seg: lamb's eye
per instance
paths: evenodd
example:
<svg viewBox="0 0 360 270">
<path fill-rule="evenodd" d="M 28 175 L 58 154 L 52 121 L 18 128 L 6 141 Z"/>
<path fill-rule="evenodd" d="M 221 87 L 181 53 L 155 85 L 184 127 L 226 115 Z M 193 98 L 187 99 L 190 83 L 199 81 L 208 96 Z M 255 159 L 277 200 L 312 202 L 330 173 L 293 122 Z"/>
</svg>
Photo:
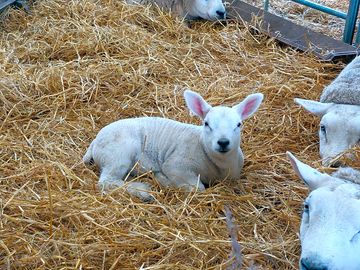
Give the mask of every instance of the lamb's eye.
<svg viewBox="0 0 360 270">
<path fill-rule="evenodd" d="M 325 125 L 321 125 L 320 128 L 321 132 L 325 134 L 326 134 L 326 129 Z"/>
<path fill-rule="evenodd" d="M 212 129 L 207 121 L 205 121 L 204 124 L 205 127 L 208 128 L 209 131 L 212 131 Z"/>
<path fill-rule="evenodd" d="M 357 241 L 360 239 L 360 231 L 358 231 L 352 238 L 350 241 L 352 242 Z"/>
<path fill-rule="evenodd" d="M 303 206 L 303 209 L 304 213 L 308 213 L 310 208 L 308 203 L 306 201 Z"/>
<path fill-rule="evenodd" d="M 238 122 L 237 127 L 241 127 L 241 123 L 239 123 Z"/>
</svg>

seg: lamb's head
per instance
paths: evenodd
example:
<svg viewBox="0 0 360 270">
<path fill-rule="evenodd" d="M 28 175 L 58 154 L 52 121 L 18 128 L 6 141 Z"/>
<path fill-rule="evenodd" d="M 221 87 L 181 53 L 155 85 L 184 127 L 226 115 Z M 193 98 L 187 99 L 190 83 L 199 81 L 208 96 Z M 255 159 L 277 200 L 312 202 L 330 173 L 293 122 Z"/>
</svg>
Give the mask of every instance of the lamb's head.
<svg viewBox="0 0 360 270">
<path fill-rule="evenodd" d="M 300 230 L 301 249 L 300 270 L 355 270 L 360 269 L 360 258 L 359 254 L 360 248 L 360 185 L 320 172 L 301 162 L 294 157 L 291 153 L 287 152 L 288 157 L 296 173 L 305 183 L 310 188 L 310 193 L 305 201 Z"/>
<path fill-rule="evenodd" d="M 241 127 L 242 121 L 251 116 L 259 107 L 263 99 L 263 94 L 260 93 L 252 94 L 247 97 L 240 103 L 232 107 L 227 107 L 221 106 L 213 107 L 210 105 L 198 94 L 187 89 L 184 93 L 186 103 L 191 112 L 200 117 L 203 122 L 203 135 L 202 137 L 204 146 L 208 152 L 213 154 L 224 155 L 233 153 L 234 151 L 238 151 L 240 144 Z"/>
<path fill-rule="evenodd" d="M 184 3 L 187 14 L 189 18 L 200 18 L 208 20 L 218 20 L 225 19 L 226 15 L 226 13 L 224 5 L 222 1 L 223 0 L 184 0 Z"/>
<path fill-rule="evenodd" d="M 350 148 L 360 144 L 360 106 L 356 105 L 352 105 L 328 103 L 323 103 L 315 101 L 300 99 L 295 99 L 296 102 L 310 112 L 320 117 L 321 118 L 319 131 L 320 145 L 320 155 L 323 161 L 323 166 L 335 166 L 338 164 L 332 164 L 333 158 L 349 149 Z"/>
</svg>

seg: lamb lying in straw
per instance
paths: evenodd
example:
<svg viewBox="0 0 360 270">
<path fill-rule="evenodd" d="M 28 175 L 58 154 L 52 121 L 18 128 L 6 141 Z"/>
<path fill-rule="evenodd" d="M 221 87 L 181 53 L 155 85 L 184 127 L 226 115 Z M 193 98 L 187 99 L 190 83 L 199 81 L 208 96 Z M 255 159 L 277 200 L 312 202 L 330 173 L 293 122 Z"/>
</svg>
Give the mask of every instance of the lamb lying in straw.
<svg viewBox="0 0 360 270">
<path fill-rule="evenodd" d="M 319 133 L 320 141 L 320 155 L 323 160 L 323 166 L 337 165 L 341 164 L 332 164 L 335 157 L 353 146 L 360 144 L 360 56 L 358 56 L 347 66 L 331 84 L 324 89 L 319 102 L 315 101 L 296 98 L 295 102 L 304 107 L 305 109 L 321 118 Z"/>
<path fill-rule="evenodd" d="M 155 4 L 161 8 L 168 10 L 181 17 L 187 19 L 195 19 L 200 18 L 208 20 L 218 20 L 225 19 L 226 13 L 224 5 L 221 0 L 128 0 L 128 3 L 145 4 Z"/>
<path fill-rule="evenodd" d="M 289 151 L 288 157 L 296 173 L 310 189 L 310 193 L 304 203 L 304 209 L 301 222 L 300 233 L 301 247 L 300 270 L 319 269 L 338 270 L 356 270 L 360 269 L 360 255 L 359 257 L 360 246 L 360 172 L 351 168 L 340 168 L 336 173 L 329 175 L 318 171 L 296 159 Z"/>
<path fill-rule="evenodd" d="M 169 119 L 153 117 L 134 118 L 121 120 L 110 124 L 101 130 L 91 144 L 83 158 L 85 164 L 95 163 L 101 170 L 99 185 L 100 189 L 108 189 L 123 186 L 127 176 L 133 177 L 151 170 L 161 185 L 168 186 L 181 187 L 189 191 L 197 189 L 201 191 L 205 189 L 204 185 L 216 180 L 227 178 L 238 179 L 243 166 L 244 158 L 240 147 L 241 129 L 242 122 L 256 111 L 262 102 L 263 95 L 259 93 L 250 95 L 237 105 L 232 107 L 226 107 L 222 106 L 212 107 L 197 93 L 187 90 L 184 95 L 187 106 L 192 112 L 203 120 L 203 125 L 199 126 L 177 122 Z M 138 182 L 130 182 L 127 186 L 127 191 L 145 201 L 151 200 L 152 196 L 148 192 L 151 186 Z M 134 169 L 138 163 L 138 168 Z"/>
</svg>

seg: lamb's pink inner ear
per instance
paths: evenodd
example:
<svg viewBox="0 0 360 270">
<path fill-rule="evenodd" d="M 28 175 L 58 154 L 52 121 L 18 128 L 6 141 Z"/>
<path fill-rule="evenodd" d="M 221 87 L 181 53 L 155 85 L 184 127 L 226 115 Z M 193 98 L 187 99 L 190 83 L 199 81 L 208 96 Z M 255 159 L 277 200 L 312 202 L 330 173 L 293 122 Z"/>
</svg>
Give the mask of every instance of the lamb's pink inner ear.
<svg viewBox="0 0 360 270">
<path fill-rule="evenodd" d="M 244 108 L 241 115 L 243 117 L 241 118 L 245 118 L 252 112 L 257 101 L 256 99 L 253 99 L 251 100 L 245 104 Z"/>
<path fill-rule="evenodd" d="M 205 117 L 204 112 L 203 110 L 201 101 L 197 98 L 195 98 L 194 103 L 195 110 L 198 115 L 203 118 Z"/>
</svg>

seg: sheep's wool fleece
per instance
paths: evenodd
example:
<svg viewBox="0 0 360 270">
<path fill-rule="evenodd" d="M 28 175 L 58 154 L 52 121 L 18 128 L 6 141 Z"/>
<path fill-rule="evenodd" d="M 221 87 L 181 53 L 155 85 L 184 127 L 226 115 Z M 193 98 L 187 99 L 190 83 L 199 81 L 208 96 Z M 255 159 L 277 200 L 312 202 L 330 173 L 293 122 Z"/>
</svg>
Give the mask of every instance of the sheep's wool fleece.
<svg viewBox="0 0 360 270">
<path fill-rule="evenodd" d="M 131 4 L 135 4 L 148 5 L 155 4 L 159 6 L 159 7 L 170 11 L 175 14 L 179 16 L 185 16 L 186 12 L 185 8 L 186 6 L 183 0 L 127 0 L 127 3 Z"/>
<path fill-rule="evenodd" d="M 360 105 L 360 56 L 357 56 L 351 63 L 347 65 L 333 82 L 325 88 L 320 98 L 320 102 L 327 103 L 347 104 L 356 105 Z"/>
<path fill-rule="evenodd" d="M 360 184 L 360 171 L 353 169 L 349 167 L 344 167 L 346 168 L 340 168 L 339 170 L 332 174 L 332 176 L 338 178 L 350 181 L 356 184 Z"/>
</svg>

